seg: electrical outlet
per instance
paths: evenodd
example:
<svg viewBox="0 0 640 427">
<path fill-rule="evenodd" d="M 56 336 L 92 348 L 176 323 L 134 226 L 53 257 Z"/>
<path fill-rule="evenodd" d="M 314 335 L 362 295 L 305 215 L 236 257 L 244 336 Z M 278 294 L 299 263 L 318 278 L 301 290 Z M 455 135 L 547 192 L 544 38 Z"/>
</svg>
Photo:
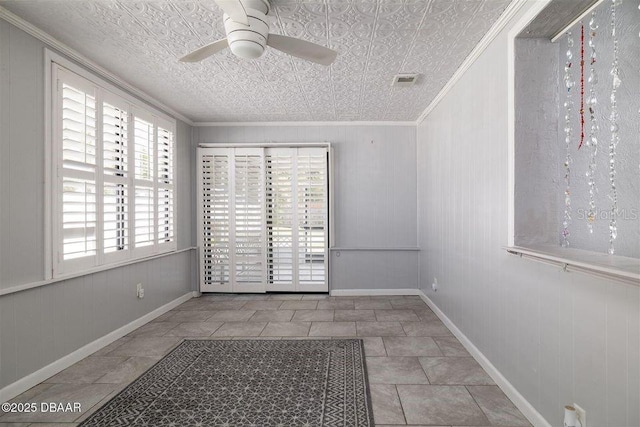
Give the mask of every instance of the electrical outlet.
<svg viewBox="0 0 640 427">
<path fill-rule="evenodd" d="M 438 288 L 438 284 L 437 279 L 438 278 L 434 277 L 434 280 L 432 284 L 432 290 L 435 292 L 437 292 Z"/>
<path fill-rule="evenodd" d="M 142 287 L 142 283 L 138 283 L 136 287 L 137 293 L 136 292 L 137 297 L 141 299 L 144 298 L 144 288 Z"/>
<path fill-rule="evenodd" d="M 587 427 L 586 418 L 586 411 L 578 405 L 574 403 L 573 405 L 576 411 L 576 415 L 581 425 L 581 427 Z"/>
</svg>

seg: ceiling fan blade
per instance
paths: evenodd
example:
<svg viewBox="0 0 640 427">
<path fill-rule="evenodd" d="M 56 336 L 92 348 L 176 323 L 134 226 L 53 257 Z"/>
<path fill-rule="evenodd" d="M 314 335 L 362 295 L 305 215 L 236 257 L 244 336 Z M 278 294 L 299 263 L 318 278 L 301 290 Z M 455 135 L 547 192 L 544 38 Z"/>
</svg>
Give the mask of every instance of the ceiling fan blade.
<svg viewBox="0 0 640 427">
<path fill-rule="evenodd" d="M 247 13 L 241 0 L 215 0 L 216 4 L 234 21 L 248 26 L 249 24 Z"/>
<path fill-rule="evenodd" d="M 328 66 L 332 64 L 336 58 L 337 52 L 323 46 L 299 39 L 281 35 L 273 34 L 269 34 L 267 42 L 267 45 L 296 57 L 311 61 L 320 64 Z"/>
<path fill-rule="evenodd" d="M 227 39 L 222 39 L 206 45 L 180 58 L 180 62 L 198 62 L 210 56 L 211 56 L 228 47 Z"/>
</svg>

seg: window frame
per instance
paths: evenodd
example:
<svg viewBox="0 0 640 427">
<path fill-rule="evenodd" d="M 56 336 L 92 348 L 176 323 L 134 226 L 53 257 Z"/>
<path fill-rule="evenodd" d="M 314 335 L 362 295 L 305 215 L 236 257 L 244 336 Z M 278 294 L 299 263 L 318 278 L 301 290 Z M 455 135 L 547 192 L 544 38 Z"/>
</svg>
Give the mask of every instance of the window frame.
<svg viewBox="0 0 640 427">
<path fill-rule="evenodd" d="M 177 217 L 176 191 L 178 187 L 177 178 L 176 120 L 54 52 L 45 49 L 45 218 L 45 280 L 77 276 L 107 269 L 159 255 L 177 251 Z M 62 259 L 62 190 L 60 181 L 63 177 L 60 153 L 62 143 L 60 98 L 57 92 L 60 76 L 85 88 L 92 88 L 96 96 L 96 162 L 95 170 L 96 224 L 96 254 L 66 261 Z M 104 161 L 103 106 L 105 102 L 118 107 L 126 107 L 128 119 L 127 138 L 127 172 L 125 180 L 127 207 L 127 249 L 110 252 L 104 252 L 104 185 L 114 183 L 114 177 L 105 177 Z M 135 248 L 135 161 L 133 156 L 135 148 L 134 129 L 135 116 L 153 123 L 154 175 L 150 182 L 153 193 L 153 214 L 152 229 L 153 243 L 147 246 Z M 170 184 L 161 183 L 158 176 L 158 126 L 172 133 Z M 172 218 L 171 242 L 159 242 L 159 209 L 158 188 L 169 188 L 172 195 L 171 214 Z"/>
</svg>

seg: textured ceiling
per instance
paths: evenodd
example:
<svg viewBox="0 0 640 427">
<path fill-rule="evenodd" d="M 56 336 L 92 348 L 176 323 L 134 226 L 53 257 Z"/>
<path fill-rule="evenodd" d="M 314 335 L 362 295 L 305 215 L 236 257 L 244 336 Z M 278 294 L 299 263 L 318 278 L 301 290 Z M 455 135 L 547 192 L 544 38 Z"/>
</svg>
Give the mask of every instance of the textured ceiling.
<svg viewBox="0 0 640 427">
<path fill-rule="evenodd" d="M 259 60 L 249 61 L 236 58 L 228 50 L 198 64 L 182 64 L 176 59 L 203 44 L 225 37 L 221 12 L 211 0 L 161 0 L 145 1 L 119 0 L 1 0 L 1 5 L 163 102 L 195 121 L 395 121 L 416 120 L 507 6 L 510 0 L 272 0 L 271 32 L 297 37 L 331 47 L 339 52 L 336 62 L 329 67 L 313 64 L 270 49 Z M 391 88 L 392 77 L 399 72 L 420 73 L 421 77 L 415 86 L 408 88 Z"/>
</svg>

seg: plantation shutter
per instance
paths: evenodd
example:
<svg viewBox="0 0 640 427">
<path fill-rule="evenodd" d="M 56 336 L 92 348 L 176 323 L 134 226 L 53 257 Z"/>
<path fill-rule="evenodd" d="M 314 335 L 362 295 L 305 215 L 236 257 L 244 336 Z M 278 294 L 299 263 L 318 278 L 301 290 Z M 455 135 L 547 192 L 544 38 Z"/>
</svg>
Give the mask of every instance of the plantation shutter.
<svg viewBox="0 0 640 427">
<path fill-rule="evenodd" d="M 57 245 L 58 269 L 61 273 L 68 269 L 91 267 L 96 264 L 97 246 L 97 200 L 96 190 L 97 172 L 96 167 L 97 155 L 96 148 L 97 140 L 96 105 L 97 91 L 96 87 L 70 73 L 61 72 L 57 81 L 57 95 L 58 115 L 56 121 L 56 130 L 61 142 L 60 150 L 55 153 L 57 157 L 56 167 L 58 186 L 60 190 L 57 214 L 58 222 Z"/>
<path fill-rule="evenodd" d="M 211 292 L 265 292 L 265 266 L 264 191 L 263 150 L 250 148 L 209 148 L 199 150 L 199 167 L 198 188 L 200 196 L 199 213 L 200 220 L 198 243 L 200 248 L 201 274 L 201 290 Z"/>
<path fill-rule="evenodd" d="M 129 172 L 128 165 L 130 105 L 124 101 L 114 96 L 107 96 L 102 104 L 103 164 L 103 246 L 105 258 L 111 260 L 127 259 L 130 246 L 129 237 L 129 203 L 128 186 Z"/>
<path fill-rule="evenodd" d="M 265 230 L 263 226 L 264 220 L 264 193 L 263 150 L 259 148 L 236 148 L 234 158 L 234 209 L 235 231 L 234 235 L 235 259 L 235 276 L 234 281 L 238 292 L 264 291 L 264 252 L 263 248 Z"/>
<path fill-rule="evenodd" d="M 156 199 L 154 179 L 155 175 L 155 158 L 156 154 L 155 129 L 152 118 L 139 113 L 134 113 L 134 160 L 135 164 L 134 183 L 134 244 L 137 252 L 152 252 L 149 248 L 145 251 L 141 248 L 154 246 L 156 225 L 155 210 Z"/>
<path fill-rule="evenodd" d="M 297 159 L 297 221 L 298 241 L 297 256 L 299 291 L 313 291 L 323 286 L 327 279 L 327 262 L 328 256 L 327 233 L 328 213 L 327 206 L 327 153 L 325 149 L 311 148 L 298 148 Z"/>
<path fill-rule="evenodd" d="M 267 249 L 267 289 L 273 291 L 294 291 L 294 277 L 297 277 L 294 256 L 296 252 L 294 237 L 294 208 L 296 195 L 294 190 L 295 186 L 294 174 L 297 148 L 267 148 L 265 156 L 266 178 L 266 205 Z"/>
<path fill-rule="evenodd" d="M 198 182 L 201 198 L 198 206 L 201 228 L 198 238 L 198 244 L 200 248 L 201 286 L 204 290 L 214 292 L 231 292 L 231 280 L 230 269 L 231 263 L 230 254 L 231 183 L 230 185 L 231 149 L 210 149 L 199 151 L 199 173 Z"/>
<path fill-rule="evenodd" d="M 157 234 L 157 240 L 159 245 L 167 244 L 174 241 L 174 167 L 173 160 L 174 134 L 172 129 L 169 124 L 159 123 L 157 134 L 158 139 L 157 152 L 158 175 L 157 182 L 158 187 L 157 204 L 158 211 Z"/>
</svg>

